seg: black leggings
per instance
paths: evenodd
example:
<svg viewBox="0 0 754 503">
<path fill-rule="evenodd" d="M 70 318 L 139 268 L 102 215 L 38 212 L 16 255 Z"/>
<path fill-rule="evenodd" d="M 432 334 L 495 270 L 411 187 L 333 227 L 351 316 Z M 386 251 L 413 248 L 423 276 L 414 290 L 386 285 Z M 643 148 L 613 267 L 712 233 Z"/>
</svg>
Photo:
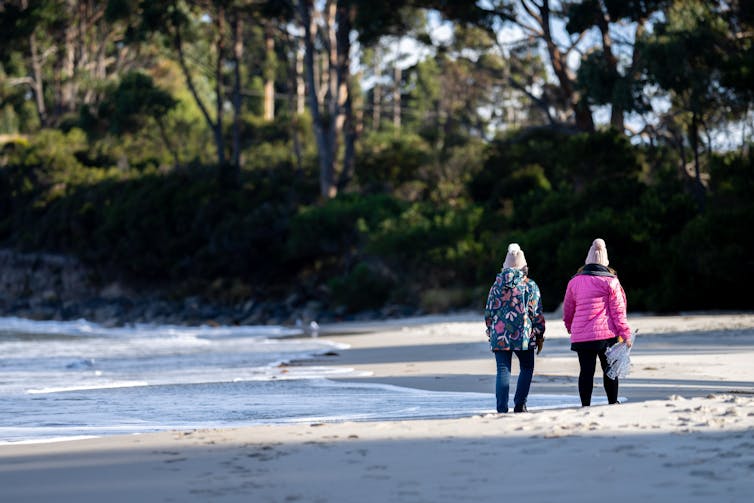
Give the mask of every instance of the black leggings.
<svg viewBox="0 0 754 503">
<path fill-rule="evenodd" d="M 600 350 L 577 350 L 580 367 L 580 371 L 578 383 L 580 399 L 583 407 L 591 405 L 591 400 L 597 357 L 599 357 L 600 362 L 603 372 L 603 384 L 609 404 L 618 403 L 618 379 L 611 379 L 606 374 L 608 367 L 607 360 L 605 354 L 605 348 Z"/>
</svg>

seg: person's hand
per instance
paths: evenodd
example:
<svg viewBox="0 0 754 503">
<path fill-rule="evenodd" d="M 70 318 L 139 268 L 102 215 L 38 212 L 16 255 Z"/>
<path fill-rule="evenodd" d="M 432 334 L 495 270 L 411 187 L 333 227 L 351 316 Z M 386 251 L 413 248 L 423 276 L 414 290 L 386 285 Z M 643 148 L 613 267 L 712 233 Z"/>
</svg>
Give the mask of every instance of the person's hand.
<svg viewBox="0 0 754 503">
<path fill-rule="evenodd" d="M 631 339 L 624 341 L 626 342 L 626 346 L 627 348 L 631 348 L 633 343 L 633 340 Z"/>
<path fill-rule="evenodd" d="M 537 351 L 536 353 L 537 355 L 541 353 L 543 346 L 544 342 L 544 338 L 538 338 L 536 341 Z"/>
</svg>

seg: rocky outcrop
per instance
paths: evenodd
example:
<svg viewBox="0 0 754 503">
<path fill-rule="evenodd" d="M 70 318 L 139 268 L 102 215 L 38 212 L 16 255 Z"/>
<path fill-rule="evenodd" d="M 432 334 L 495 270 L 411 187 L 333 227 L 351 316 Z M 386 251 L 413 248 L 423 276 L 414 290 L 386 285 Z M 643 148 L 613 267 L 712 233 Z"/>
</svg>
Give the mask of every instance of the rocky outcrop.
<svg viewBox="0 0 754 503">
<path fill-rule="evenodd" d="M 175 299 L 168 292 L 138 291 L 117 282 L 102 283 L 96 273 L 73 257 L 42 253 L 23 253 L 6 249 L 0 251 L 0 316 L 15 316 L 38 320 L 54 320 L 58 321 L 84 319 L 110 326 L 116 326 L 130 323 L 248 325 L 308 325 L 311 321 L 326 322 L 348 319 L 378 319 L 417 314 L 414 310 L 397 305 L 349 316 L 338 310 L 329 310 L 325 304 L 315 299 L 304 298 L 296 292 L 286 298 L 277 300 L 249 298 L 232 305 L 215 303 L 197 296 Z"/>
<path fill-rule="evenodd" d="M 59 255 L 36 253 L 20 253 L 10 250 L 0 250 L 0 309 L 6 313 L 27 309 L 38 309 L 44 312 L 48 307 L 64 303 L 64 299 L 68 301 L 76 301 L 92 296 L 94 291 L 90 272 L 76 259 Z"/>
</svg>

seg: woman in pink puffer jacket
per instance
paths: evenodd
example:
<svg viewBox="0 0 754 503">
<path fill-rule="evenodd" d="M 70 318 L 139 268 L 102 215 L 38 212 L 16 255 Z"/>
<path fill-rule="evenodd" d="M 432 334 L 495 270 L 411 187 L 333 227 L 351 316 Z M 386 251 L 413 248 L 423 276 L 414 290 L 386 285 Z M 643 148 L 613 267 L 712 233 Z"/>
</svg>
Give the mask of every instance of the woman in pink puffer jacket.
<svg viewBox="0 0 754 503">
<path fill-rule="evenodd" d="M 606 373 L 608 365 L 605 353 L 606 349 L 621 339 L 630 347 L 632 343 L 631 332 L 626 319 L 626 296 L 614 270 L 608 268 L 608 260 L 605 242 L 601 239 L 595 239 L 590 248 L 585 264 L 568 284 L 563 307 L 563 319 L 571 340 L 571 349 L 578 354 L 580 369 L 578 386 L 582 406 L 590 406 L 597 358 L 599 358 L 603 373 L 603 384 L 609 403 L 618 403 L 618 380 L 609 378 Z"/>
</svg>

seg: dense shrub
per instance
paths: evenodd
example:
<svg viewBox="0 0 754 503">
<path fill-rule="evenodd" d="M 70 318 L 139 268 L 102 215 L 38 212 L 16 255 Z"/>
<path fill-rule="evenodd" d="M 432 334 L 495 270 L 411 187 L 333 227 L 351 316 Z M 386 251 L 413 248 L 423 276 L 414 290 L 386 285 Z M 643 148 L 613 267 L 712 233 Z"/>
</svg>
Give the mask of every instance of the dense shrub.
<svg viewBox="0 0 754 503">
<path fill-rule="evenodd" d="M 364 244 L 363 238 L 377 228 L 385 220 L 399 213 L 403 204 L 387 195 L 360 196 L 356 194 L 347 194 L 326 202 L 321 206 L 302 207 L 292 220 L 287 245 L 289 257 L 299 260 L 314 260 L 331 259 L 336 261 L 354 252 Z"/>
<path fill-rule="evenodd" d="M 390 299 L 396 282 L 394 278 L 379 268 L 364 262 L 360 262 L 350 271 L 327 281 L 332 293 L 334 304 L 345 307 L 348 312 L 355 312 L 370 309 L 380 308 Z"/>
<path fill-rule="evenodd" d="M 702 208 L 678 174 L 678 161 L 667 150 L 632 146 L 616 133 L 562 134 L 544 130 L 523 132 L 491 144 L 482 163 L 478 143 L 455 147 L 448 166 L 438 167 L 419 138 L 376 135 L 364 144 L 357 171 L 363 190 L 320 202 L 317 175 L 310 151 L 299 166 L 287 146 L 289 130 L 281 125 L 255 125 L 256 132 L 270 140 L 246 146 L 255 159 L 242 168 L 240 186 L 231 190 L 218 187 L 215 167 L 198 164 L 167 170 L 143 157 L 141 168 L 111 165 L 113 151 L 88 143 L 81 130 L 45 131 L 2 152 L 0 171 L 0 240 L 4 246 L 77 255 L 105 278 L 115 277 L 145 288 L 160 284 L 179 294 L 205 293 L 232 303 L 251 295 L 317 297 L 321 305 L 352 312 L 400 303 L 433 312 L 466 307 L 481 309 L 488 286 L 502 265 L 508 243 L 519 242 L 528 258 L 531 274 L 540 286 L 546 311 L 560 305 L 568 279 L 584 261 L 589 244 L 596 236 L 606 239 L 611 261 L 628 293 L 630 310 L 666 311 L 682 309 L 749 308 L 751 296 L 745 288 L 754 278 L 753 235 L 742 231 L 741 223 L 754 219 L 754 163 L 750 156 L 733 153 L 711 158 L 709 188 Z M 407 185 L 419 184 L 408 198 Z"/>
<path fill-rule="evenodd" d="M 356 158 L 358 182 L 366 189 L 372 191 L 392 190 L 405 183 L 421 179 L 420 169 L 430 161 L 430 148 L 420 136 L 412 134 L 396 134 L 394 131 L 368 134 L 359 144 Z"/>
<path fill-rule="evenodd" d="M 444 286 L 461 283 L 469 283 L 477 280 L 477 265 L 483 251 L 480 243 L 476 238 L 482 213 L 480 208 L 474 205 L 460 208 L 439 208 L 434 205 L 415 203 L 393 218 L 385 220 L 376 232 L 371 234 L 367 248 L 369 252 L 381 257 L 394 269 L 403 271 L 404 277 L 414 278 L 420 284 L 428 286 Z"/>
</svg>

